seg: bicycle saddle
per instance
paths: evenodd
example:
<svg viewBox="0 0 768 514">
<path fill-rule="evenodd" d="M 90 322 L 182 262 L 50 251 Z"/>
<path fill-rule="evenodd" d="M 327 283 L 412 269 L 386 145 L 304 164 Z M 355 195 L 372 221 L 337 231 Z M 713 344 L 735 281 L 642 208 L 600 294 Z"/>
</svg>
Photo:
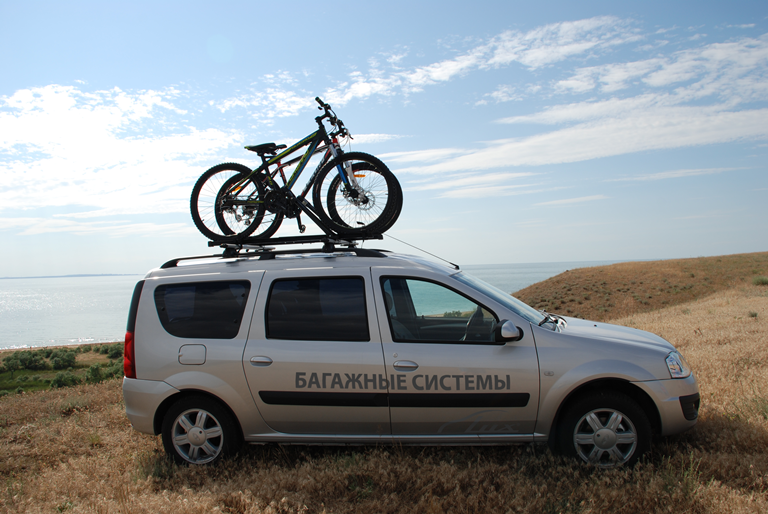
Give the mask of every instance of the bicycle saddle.
<svg viewBox="0 0 768 514">
<path fill-rule="evenodd" d="M 251 151 L 255 152 L 261 156 L 268 154 L 275 154 L 277 150 L 286 148 L 286 145 L 277 145 L 273 142 L 262 144 L 259 145 L 245 146 L 245 149 Z"/>
</svg>

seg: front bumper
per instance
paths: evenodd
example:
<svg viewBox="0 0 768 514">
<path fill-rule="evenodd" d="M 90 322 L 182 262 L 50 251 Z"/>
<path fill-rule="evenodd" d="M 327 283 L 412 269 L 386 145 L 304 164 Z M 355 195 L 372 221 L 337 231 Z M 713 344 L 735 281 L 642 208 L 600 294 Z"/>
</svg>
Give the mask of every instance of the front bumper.
<svg viewBox="0 0 768 514">
<path fill-rule="evenodd" d="M 126 413 L 133 428 L 140 432 L 156 435 L 154 424 L 155 413 L 164 400 L 181 391 L 162 381 L 157 381 L 123 378 L 123 391 Z"/>
<path fill-rule="evenodd" d="M 674 379 L 639 382 L 632 383 L 642 389 L 651 397 L 659 411 L 661 424 L 661 435 L 665 436 L 680 433 L 693 427 L 697 423 L 699 404 L 699 389 L 694 374 L 684 379 Z"/>
</svg>

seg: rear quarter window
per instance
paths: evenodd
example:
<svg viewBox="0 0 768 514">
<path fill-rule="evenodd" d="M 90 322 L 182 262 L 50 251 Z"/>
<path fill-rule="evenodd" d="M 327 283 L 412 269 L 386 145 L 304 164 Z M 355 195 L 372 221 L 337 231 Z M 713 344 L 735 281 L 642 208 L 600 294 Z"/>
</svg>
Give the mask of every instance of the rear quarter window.
<svg viewBox="0 0 768 514">
<path fill-rule="evenodd" d="M 195 282 L 161 285 L 156 288 L 154 294 L 156 309 L 163 328 L 170 334 L 176 337 L 198 339 L 234 339 L 239 331 L 250 290 L 250 281 L 236 281 Z"/>
</svg>

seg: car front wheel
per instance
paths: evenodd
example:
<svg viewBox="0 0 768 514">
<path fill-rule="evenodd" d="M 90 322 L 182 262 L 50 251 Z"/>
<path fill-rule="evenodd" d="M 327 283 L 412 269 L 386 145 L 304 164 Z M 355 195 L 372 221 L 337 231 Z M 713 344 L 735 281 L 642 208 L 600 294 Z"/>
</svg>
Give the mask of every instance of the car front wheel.
<svg viewBox="0 0 768 514">
<path fill-rule="evenodd" d="M 618 467 L 624 465 L 632 466 L 649 450 L 652 431 L 647 415 L 633 399 L 621 393 L 605 391 L 592 393 L 579 399 L 568 407 L 564 414 L 558 437 L 559 448 L 565 453 L 589 464 L 604 468 Z"/>
</svg>

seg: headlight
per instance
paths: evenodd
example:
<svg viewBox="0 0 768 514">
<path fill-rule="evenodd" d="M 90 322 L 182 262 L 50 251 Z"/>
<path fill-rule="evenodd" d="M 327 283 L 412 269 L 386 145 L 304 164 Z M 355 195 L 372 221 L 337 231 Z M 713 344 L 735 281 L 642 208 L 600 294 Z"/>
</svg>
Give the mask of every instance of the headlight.
<svg viewBox="0 0 768 514">
<path fill-rule="evenodd" d="M 675 351 L 670 353 L 667 357 L 666 362 L 672 379 L 681 378 L 686 378 L 691 375 L 691 369 L 685 358 L 680 353 Z"/>
</svg>

